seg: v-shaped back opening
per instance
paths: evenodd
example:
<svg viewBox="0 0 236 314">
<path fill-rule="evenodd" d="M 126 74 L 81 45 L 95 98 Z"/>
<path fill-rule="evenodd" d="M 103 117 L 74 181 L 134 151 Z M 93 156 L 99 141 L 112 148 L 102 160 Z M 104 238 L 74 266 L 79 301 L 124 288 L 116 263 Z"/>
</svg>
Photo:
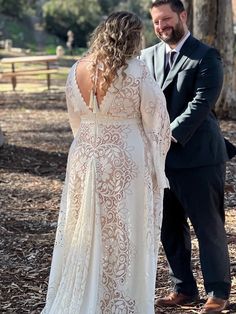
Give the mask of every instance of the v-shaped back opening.
<svg viewBox="0 0 236 314">
<path fill-rule="evenodd" d="M 91 73 L 90 73 L 88 68 L 91 64 L 92 61 L 87 60 L 83 60 L 83 61 L 78 60 L 75 65 L 74 77 L 75 83 L 83 102 L 86 106 L 88 109 L 92 111 L 90 108 L 91 92 L 93 90 L 95 91 Z M 99 85 L 100 81 L 99 80 L 99 74 L 98 76 L 98 81 L 97 83 L 95 96 L 97 101 L 97 104 L 100 109 L 102 109 L 110 91 L 111 86 L 113 82 L 109 85 L 103 94 L 101 96 L 101 91 L 103 91 Z M 79 72 L 78 68 L 81 63 L 82 62 L 86 63 L 86 64 L 85 68 L 81 68 L 82 72 L 78 73 Z"/>
</svg>

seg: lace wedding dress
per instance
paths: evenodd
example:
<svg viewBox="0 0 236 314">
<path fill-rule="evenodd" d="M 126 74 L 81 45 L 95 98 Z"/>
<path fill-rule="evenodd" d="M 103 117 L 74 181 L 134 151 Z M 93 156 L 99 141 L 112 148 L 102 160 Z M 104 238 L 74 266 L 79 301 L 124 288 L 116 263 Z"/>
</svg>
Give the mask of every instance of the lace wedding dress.
<svg viewBox="0 0 236 314">
<path fill-rule="evenodd" d="M 46 305 L 42 313 L 47 314 L 153 314 L 157 259 L 162 217 L 162 209 L 163 189 L 168 186 L 164 171 L 165 158 L 170 144 L 169 120 L 165 105 L 165 99 L 160 89 L 150 75 L 145 65 L 140 60 L 131 59 L 125 71 L 127 75 L 124 81 L 120 71 L 118 77 L 109 88 L 98 109 L 92 112 L 86 104 L 76 82 L 76 73 L 77 63 L 71 68 L 66 85 L 66 94 L 70 123 L 75 137 L 69 152 L 66 178 L 62 197 L 49 283 Z"/>
</svg>

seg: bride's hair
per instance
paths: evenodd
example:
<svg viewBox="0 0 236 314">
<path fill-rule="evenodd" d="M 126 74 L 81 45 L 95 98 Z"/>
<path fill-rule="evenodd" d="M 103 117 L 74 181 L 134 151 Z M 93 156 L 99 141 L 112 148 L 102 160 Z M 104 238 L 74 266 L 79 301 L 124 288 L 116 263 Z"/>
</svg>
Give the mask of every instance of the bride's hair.
<svg viewBox="0 0 236 314">
<path fill-rule="evenodd" d="M 102 84 L 102 88 L 106 88 L 117 75 L 118 70 L 123 67 L 123 71 L 127 66 L 127 60 L 138 55 L 141 49 L 142 37 L 143 24 L 140 18 L 136 14 L 125 11 L 118 12 L 115 12 L 111 14 L 96 28 L 91 37 L 90 43 L 90 47 L 88 52 L 92 57 L 94 61 L 93 64 L 93 68 L 95 68 L 96 64 L 103 64 L 104 71 L 101 74 Z"/>
</svg>

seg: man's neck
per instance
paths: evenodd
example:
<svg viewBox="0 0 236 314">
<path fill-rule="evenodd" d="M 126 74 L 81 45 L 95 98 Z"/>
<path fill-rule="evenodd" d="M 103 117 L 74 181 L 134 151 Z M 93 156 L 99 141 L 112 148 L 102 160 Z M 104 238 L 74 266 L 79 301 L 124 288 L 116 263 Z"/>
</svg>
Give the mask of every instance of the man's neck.
<svg viewBox="0 0 236 314">
<path fill-rule="evenodd" d="M 173 50 L 179 47 L 180 46 L 182 47 L 183 44 L 190 34 L 189 30 L 187 29 L 185 33 L 182 37 L 177 43 L 172 45 L 168 45 L 171 49 L 172 50 Z M 177 50 L 179 50 L 178 48 Z"/>
</svg>

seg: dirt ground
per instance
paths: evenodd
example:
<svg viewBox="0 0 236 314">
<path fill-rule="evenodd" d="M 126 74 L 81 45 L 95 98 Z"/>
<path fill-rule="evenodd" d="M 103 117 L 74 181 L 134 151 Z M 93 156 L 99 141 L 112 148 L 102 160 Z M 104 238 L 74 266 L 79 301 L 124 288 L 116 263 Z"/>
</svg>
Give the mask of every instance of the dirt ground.
<svg viewBox="0 0 236 314">
<path fill-rule="evenodd" d="M 40 313 L 44 304 L 54 239 L 56 228 L 60 198 L 65 172 L 68 149 L 72 139 L 72 135 L 68 123 L 65 104 L 65 98 L 62 92 L 46 92 L 37 94 L 9 93 L 0 93 L 0 124 L 7 142 L 0 149 L 0 313 L 33 313 Z M 225 193 L 226 209 L 226 225 L 231 261 L 232 285 L 231 304 L 229 309 L 223 313 L 236 313 L 236 170 L 236 158 L 227 163 L 227 173 Z M 201 276 L 196 239 L 193 233 L 193 265 L 200 292 L 201 302 L 195 307 L 181 307 L 177 309 L 156 309 L 156 314 L 167 313 L 173 314 L 190 313 L 196 313 L 205 300 L 205 296 Z M 170 287 L 167 264 L 162 249 L 158 265 L 157 288 L 157 298 L 169 291 Z M 236 122 L 230 121 L 221 121 L 222 130 L 226 136 L 236 143 Z"/>
</svg>

